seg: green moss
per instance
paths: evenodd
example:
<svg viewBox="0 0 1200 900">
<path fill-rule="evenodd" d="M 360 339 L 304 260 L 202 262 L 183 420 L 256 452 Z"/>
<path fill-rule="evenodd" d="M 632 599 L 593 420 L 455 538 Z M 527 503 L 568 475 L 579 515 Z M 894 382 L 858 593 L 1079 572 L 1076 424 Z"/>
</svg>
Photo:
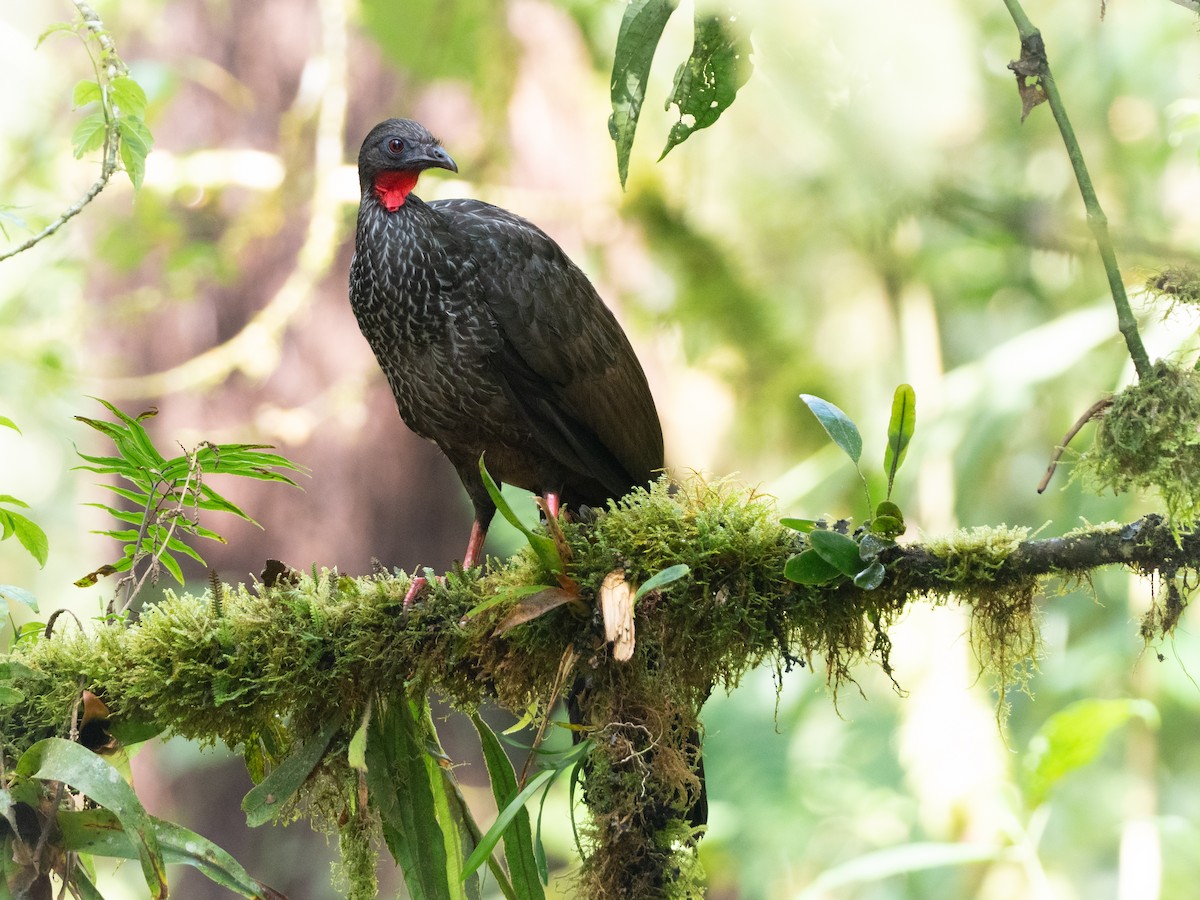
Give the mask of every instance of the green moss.
<svg viewBox="0 0 1200 900">
<path fill-rule="evenodd" d="M 1153 294 L 1168 298 L 1174 303 L 1179 302 L 1191 304 L 1200 304 L 1200 273 L 1190 267 L 1171 266 L 1149 277 L 1145 283 L 1146 290 Z"/>
<path fill-rule="evenodd" d="M 1200 515 L 1200 372 L 1175 367 L 1161 361 L 1155 364 L 1152 374 L 1113 397 L 1111 405 L 1099 423 L 1093 448 L 1080 459 L 1077 471 L 1091 488 L 1120 493 L 1135 489 L 1155 489 L 1163 499 L 1168 517 L 1176 530 L 1192 526 Z"/>
<path fill-rule="evenodd" d="M 774 502 L 734 483 L 694 478 L 672 490 L 665 482 L 633 494 L 587 521 L 564 524 L 572 555 L 568 574 L 579 585 L 581 613 L 565 605 L 500 635 L 496 628 L 516 599 L 464 619 L 483 600 L 521 585 L 554 583 L 528 551 L 505 562 L 492 560 L 485 578 L 452 571 L 405 615 L 401 606 L 410 580 L 404 574 L 351 578 L 321 569 L 274 587 L 226 587 L 218 604 L 208 595 L 167 594 L 130 628 L 112 624 L 20 645 L 12 654 L 41 686 L 18 704 L 0 711 L 8 763 L 37 738 L 63 732 L 80 687 L 99 693 L 117 718 L 154 721 L 168 732 L 240 749 L 257 779 L 335 715 L 347 723 L 284 817 L 305 816 L 324 831 L 341 833 L 345 878 L 362 894 L 376 825 L 356 807 L 358 776 L 346 763 L 350 736 L 371 697 L 389 697 L 399 684 L 416 693 L 436 691 L 467 712 L 491 699 L 512 710 L 547 709 L 563 656 L 578 660 L 564 685 L 575 692 L 597 748 L 590 757 L 585 796 L 593 813 L 587 833 L 592 850 L 581 876 L 584 885 L 622 885 L 612 896 L 685 897 L 700 892 L 694 837 L 683 818 L 700 790 L 692 769 L 699 710 L 715 685 L 732 688 L 750 668 L 768 662 L 779 670 L 821 659 L 833 689 L 851 678 L 855 664 L 872 657 L 890 672 L 888 629 L 917 591 L 899 567 L 881 590 L 862 591 L 847 583 L 823 589 L 790 583 L 782 575 L 786 560 L 804 546 L 802 536 L 779 525 Z M 1038 651 L 1033 579 L 996 584 L 996 569 L 1028 533 L 1023 529 L 994 528 L 960 532 L 928 547 L 943 559 L 942 588 L 921 587 L 924 598 L 937 604 L 957 597 L 973 608 L 972 642 L 983 664 L 1005 685 L 1022 681 Z M 636 607 L 636 651 L 628 663 L 613 661 L 596 610 L 599 585 L 617 567 L 635 584 L 682 562 L 690 575 L 643 596 Z"/>
</svg>

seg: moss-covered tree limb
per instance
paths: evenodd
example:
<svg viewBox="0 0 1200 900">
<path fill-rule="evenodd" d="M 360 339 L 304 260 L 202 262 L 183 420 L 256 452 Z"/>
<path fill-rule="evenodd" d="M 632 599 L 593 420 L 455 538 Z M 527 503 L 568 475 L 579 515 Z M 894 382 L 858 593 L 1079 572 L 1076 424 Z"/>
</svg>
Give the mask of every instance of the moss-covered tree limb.
<svg viewBox="0 0 1200 900">
<path fill-rule="evenodd" d="M 140 722 L 208 743 L 220 740 L 243 752 L 256 778 L 336 716 L 348 724 L 333 738 L 320 769 L 288 809 L 335 831 L 359 782 L 346 757 L 354 726 L 371 700 L 407 683 L 411 692 L 435 690 L 463 710 L 491 701 L 515 711 L 549 704 L 564 656 L 573 661 L 584 718 L 596 740 L 585 798 L 594 812 L 582 880 L 587 896 L 686 896 L 696 871 L 684 816 L 698 789 L 687 747 L 702 704 L 714 683 L 732 687 L 751 668 L 767 661 L 781 668 L 822 659 L 833 687 L 852 676 L 853 666 L 871 657 L 888 669 L 888 628 L 910 601 L 961 602 L 972 610 L 972 646 L 1001 684 L 1019 681 L 1037 651 L 1035 599 L 1047 576 L 1084 577 L 1097 566 L 1119 563 L 1182 586 L 1184 570 L 1200 569 L 1200 536 L 1177 532 L 1155 516 L 1128 525 L 1088 528 L 1064 537 L 1030 541 L 1024 528 L 979 528 L 886 551 L 887 577 L 877 590 L 792 584 L 781 575 L 787 558 L 804 547 L 805 536 L 781 526 L 772 501 L 734 485 L 693 480 L 672 494 L 664 483 L 632 495 L 590 521 L 569 523 L 564 530 L 572 552 L 570 576 L 581 586 L 581 610 L 565 605 L 500 634 L 496 627 L 520 597 L 468 616 L 484 599 L 547 579 L 530 553 L 493 566 L 488 574 L 453 572 L 405 617 L 401 609 L 409 578 L 401 573 L 354 578 L 325 571 L 195 596 L 169 594 L 131 626 L 104 622 L 85 632 L 60 623 L 50 639 L 20 642 L 9 657 L 9 678 L 25 699 L 3 708 L 0 724 L 7 764 L 42 736 L 64 733 L 82 683 L 108 703 L 114 729 Z M 679 562 L 690 566 L 689 576 L 642 597 L 636 608 L 636 648 L 629 663 L 611 659 L 594 605 L 599 584 L 616 567 L 637 584 Z M 1167 599 L 1182 608 L 1183 594 L 1172 588 Z"/>
</svg>

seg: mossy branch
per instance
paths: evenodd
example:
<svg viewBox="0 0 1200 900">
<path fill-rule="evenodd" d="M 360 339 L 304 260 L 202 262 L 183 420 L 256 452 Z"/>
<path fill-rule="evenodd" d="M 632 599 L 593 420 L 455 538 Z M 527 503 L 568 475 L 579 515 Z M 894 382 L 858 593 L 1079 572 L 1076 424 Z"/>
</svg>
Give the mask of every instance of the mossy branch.
<svg viewBox="0 0 1200 900">
<path fill-rule="evenodd" d="M 1145 377 L 1150 371 L 1151 365 L 1129 302 L 1108 228 L 1107 218 L 1099 202 L 1078 141 L 1067 114 L 1066 108 L 1050 68 L 1042 35 L 1026 14 L 1018 0 L 1003 0 L 1017 28 L 1021 43 L 1021 58 L 1008 66 L 1016 75 L 1023 106 L 1022 120 L 1032 108 L 1044 100 L 1049 104 L 1063 140 L 1084 202 L 1088 224 L 1098 247 L 1107 277 L 1117 314 L 1119 329 L 1124 338 L 1139 378 Z"/>
<path fill-rule="evenodd" d="M 782 563 L 802 546 L 802 536 L 777 524 L 773 503 L 728 485 L 692 485 L 673 496 L 663 486 L 634 494 L 590 524 L 572 523 L 565 529 L 575 555 L 575 576 L 588 600 L 610 569 L 623 566 L 632 581 L 681 560 L 691 566 L 691 576 L 643 598 L 637 608 L 637 651 L 632 662 L 620 665 L 609 660 L 596 618 L 563 607 L 498 636 L 495 632 L 504 604 L 464 620 L 465 615 L 487 597 L 540 581 L 537 563 L 524 553 L 486 574 L 454 572 L 405 618 L 399 612 L 409 579 L 403 574 L 351 578 L 326 570 L 274 585 L 226 588 L 222 598 L 169 593 L 131 628 L 108 623 L 82 633 L 61 629 L 49 639 L 18 643 L 10 656 L 52 680 L 2 729 L 11 751 L 59 729 L 74 699 L 79 676 L 118 716 L 153 722 L 184 736 L 236 746 L 260 734 L 281 716 L 320 722 L 332 709 L 361 708 L 373 693 L 401 680 L 436 689 L 467 710 L 489 700 L 519 712 L 547 697 L 565 647 L 572 644 L 583 653 L 579 669 L 631 684 L 650 670 L 678 700 L 702 698 L 714 682 L 731 687 L 751 668 L 771 659 L 780 664 L 823 657 L 835 688 L 855 664 L 879 652 L 874 638 L 911 602 L 958 602 L 985 616 L 1000 602 L 1026 607 L 1047 576 L 1084 577 L 1096 567 L 1119 563 L 1142 573 L 1200 569 L 1200 533 L 1178 534 L 1157 515 L 1126 525 L 1096 526 L 1057 538 L 1026 540 L 1027 529 L 989 526 L 883 552 L 888 574 L 880 588 L 867 592 L 848 583 L 820 588 L 787 582 Z"/>
<path fill-rule="evenodd" d="M 349 723 L 333 740 L 323 763 L 287 811 L 333 831 L 358 775 L 346 761 L 354 724 L 371 700 L 407 683 L 412 691 L 436 690 L 463 711 L 491 701 L 514 711 L 548 707 L 567 647 L 575 650 L 574 695 L 596 738 L 585 796 L 593 814 L 588 857 L 581 875 L 585 895 L 684 896 L 697 876 L 684 814 L 699 788 L 688 757 L 700 707 L 715 683 L 732 688 L 749 669 L 766 661 L 782 669 L 821 661 L 833 688 L 853 679 L 854 666 L 871 658 L 890 673 L 888 629 L 909 602 L 960 603 L 971 609 L 971 645 L 1002 688 L 1027 678 L 1038 652 L 1036 597 L 1046 577 L 1084 578 L 1096 567 L 1113 563 L 1161 574 L 1168 598 L 1153 626 L 1168 631 L 1183 607 L 1183 572 L 1200 569 L 1200 534 L 1180 533 L 1153 515 L 1127 526 L 1098 526 L 1059 538 L 1028 540 L 1026 528 L 981 528 L 886 551 L 887 576 L 880 588 L 866 592 L 847 583 L 821 588 L 790 583 L 781 575 L 787 558 L 803 547 L 804 536 L 781 526 L 773 502 L 733 484 L 691 481 L 672 494 L 664 482 L 626 498 L 591 521 L 570 523 L 563 529 L 573 554 L 572 574 L 590 605 L 606 573 L 620 567 L 634 583 L 678 562 L 690 566 L 690 576 L 643 596 L 636 607 L 636 649 L 629 663 L 616 663 L 608 652 L 598 614 L 577 612 L 567 604 L 499 635 L 496 627 L 519 597 L 468 616 L 483 600 L 545 578 L 531 552 L 492 565 L 489 573 L 454 571 L 405 617 L 401 607 L 410 579 L 404 574 L 351 578 L 327 570 L 281 578 L 273 585 L 222 589 L 219 597 L 168 594 L 130 627 L 107 621 L 87 631 L 60 628 L 48 639 L 20 642 L 10 656 L 10 677 L 25 699 L 4 708 L 0 722 L 6 765 L 36 740 L 62 732 L 82 684 L 106 701 L 113 725 L 149 722 L 173 734 L 238 748 L 261 776 L 264 745 L 277 762 L 336 716 Z"/>
</svg>

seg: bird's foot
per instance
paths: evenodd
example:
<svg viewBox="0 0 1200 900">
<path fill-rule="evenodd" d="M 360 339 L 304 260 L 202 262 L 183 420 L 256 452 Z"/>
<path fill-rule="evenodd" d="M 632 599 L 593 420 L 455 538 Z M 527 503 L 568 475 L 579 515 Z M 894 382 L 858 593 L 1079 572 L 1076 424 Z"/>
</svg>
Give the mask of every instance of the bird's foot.
<svg viewBox="0 0 1200 900">
<path fill-rule="evenodd" d="M 412 581 L 408 581 L 408 589 L 404 596 L 403 604 L 401 609 L 406 615 L 421 594 L 425 594 L 425 589 L 430 586 L 430 577 L 444 587 L 446 582 L 444 575 L 434 575 L 430 569 L 426 569 L 427 575 L 414 575 Z M 468 571 L 471 567 L 463 564 L 463 571 Z"/>
<path fill-rule="evenodd" d="M 428 579 L 424 576 L 415 576 L 411 579 L 410 584 L 402 603 L 402 612 L 407 614 L 415 600 L 424 590 L 428 583 Z"/>
</svg>

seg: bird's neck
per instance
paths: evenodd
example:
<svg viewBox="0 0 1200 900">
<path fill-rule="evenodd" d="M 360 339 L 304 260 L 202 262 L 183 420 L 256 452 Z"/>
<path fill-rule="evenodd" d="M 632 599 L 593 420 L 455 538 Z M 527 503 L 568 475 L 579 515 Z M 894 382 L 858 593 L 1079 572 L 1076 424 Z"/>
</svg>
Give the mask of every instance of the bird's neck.
<svg viewBox="0 0 1200 900">
<path fill-rule="evenodd" d="M 403 205 L 418 181 L 419 173 L 412 171 L 393 170 L 382 172 L 376 176 L 373 188 L 376 196 L 384 208 L 389 212 L 395 212 Z"/>
</svg>

